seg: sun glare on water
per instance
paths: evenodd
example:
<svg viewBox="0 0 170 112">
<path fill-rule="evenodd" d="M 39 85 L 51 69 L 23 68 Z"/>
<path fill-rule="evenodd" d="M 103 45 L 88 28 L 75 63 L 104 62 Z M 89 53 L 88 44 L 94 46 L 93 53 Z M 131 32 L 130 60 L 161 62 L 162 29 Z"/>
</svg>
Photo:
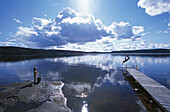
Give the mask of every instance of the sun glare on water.
<svg viewBox="0 0 170 112">
<path fill-rule="evenodd" d="M 88 106 L 87 108 L 88 104 L 85 102 L 87 101 L 83 101 L 83 106 L 81 112 L 88 112 Z"/>
</svg>

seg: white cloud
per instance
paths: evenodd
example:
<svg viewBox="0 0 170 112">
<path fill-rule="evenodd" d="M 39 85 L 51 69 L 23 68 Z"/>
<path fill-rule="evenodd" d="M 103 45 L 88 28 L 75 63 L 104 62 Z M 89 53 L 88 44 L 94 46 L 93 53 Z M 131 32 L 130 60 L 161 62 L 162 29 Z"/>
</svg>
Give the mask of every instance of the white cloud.
<svg viewBox="0 0 170 112">
<path fill-rule="evenodd" d="M 62 22 L 60 21 L 66 18 L 70 18 L 68 17 L 73 18 L 77 16 L 77 15 L 76 11 L 68 7 L 66 8 L 65 8 L 60 12 L 59 13 L 57 16 L 56 21 L 57 22 Z"/>
<path fill-rule="evenodd" d="M 1 35 L 3 33 L 1 32 L 0 32 Z"/>
<path fill-rule="evenodd" d="M 142 26 L 133 26 L 133 29 L 132 30 L 134 34 L 138 34 L 144 31 L 144 27 Z"/>
<path fill-rule="evenodd" d="M 164 31 L 164 33 L 168 33 L 168 31 Z"/>
<path fill-rule="evenodd" d="M 170 26 L 170 23 L 168 23 L 168 26 Z"/>
<path fill-rule="evenodd" d="M 50 26 L 52 22 L 51 19 L 47 20 L 49 19 L 38 18 L 34 17 L 32 20 L 32 23 L 35 29 L 40 30 L 42 30 L 49 27 L 49 24 Z"/>
<path fill-rule="evenodd" d="M 151 32 L 145 32 L 140 35 L 144 36 L 150 33 Z"/>
<path fill-rule="evenodd" d="M 45 17 L 47 17 L 47 14 L 44 14 Z"/>
<path fill-rule="evenodd" d="M 139 0 L 138 5 L 138 7 L 144 8 L 146 13 L 149 15 L 153 16 L 161 14 L 166 12 L 170 13 L 170 0 Z"/>
<path fill-rule="evenodd" d="M 104 37 L 110 37 L 114 39 L 118 39 L 135 40 L 139 38 L 141 36 L 137 36 L 134 34 L 136 34 L 143 31 L 143 27 L 141 26 L 136 27 L 135 33 L 132 31 L 134 30 L 130 24 L 122 21 L 123 22 L 118 23 L 114 22 L 108 27 L 102 23 L 100 19 L 96 19 L 91 15 L 79 12 L 67 7 L 60 12 L 54 20 L 42 18 L 38 18 L 34 17 L 32 20 L 32 26 L 30 27 L 25 27 L 19 26 L 18 30 L 14 36 L 16 38 L 22 43 L 23 43 L 27 46 L 32 47 L 42 48 L 55 46 L 59 46 L 64 45 L 70 43 L 76 43 L 77 45 L 86 43 L 90 42 L 94 42 L 103 38 Z"/>
<path fill-rule="evenodd" d="M 80 16 L 79 17 L 75 17 L 71 19 L 70 17 L 62 20 L 61 23 L 62 23 L 75 24 L 73 23 L 78 24 L 84 23 L 82 24 L 90 23 L 92 20 L 92 18 L 86 17 L 88 18 L 84 18 Z"/>
<path fill-rule="evenodd" d="M 0 42 L 0 46 L 8 46 L 17 45 L 15 43 L 11 42 Z"/>
<path fill-rule="evenodd" d="M 18 19 L 14 18 L 13 20 L 18 23 L 21 24 L 23 23 Z"/>
<path fill-rule="evenodd" d="M 158 31 L 157 33 L 162 33 L 162 31 Z"/>
<path fill-rule="evenodd" d="M 38 35 L 36 31 L 35 32 L 33 28 L 23 27 L 22 28 L 21 26 L 17 28 L 20 29 L 16 32 L 15 37 L 29 37 L 33 35 L 37 35 L 36 36 Z"/>
<path fill-rule="evenodd" d="M 156 33 L 166 33 L 167 35 L 168 31 L 159 31 Z"/>
<path fill-rule="evenodd" d="M 134 32 L 133 34 L 132 26 L 127 22 L 120 21 L 122 22 L 118 23 L 114 22 L 108 27 L 108 31 L 112 33 L 117 39 L 133 39 L 141 37 L 139 36 L 135 36 Z"/>
</svg>

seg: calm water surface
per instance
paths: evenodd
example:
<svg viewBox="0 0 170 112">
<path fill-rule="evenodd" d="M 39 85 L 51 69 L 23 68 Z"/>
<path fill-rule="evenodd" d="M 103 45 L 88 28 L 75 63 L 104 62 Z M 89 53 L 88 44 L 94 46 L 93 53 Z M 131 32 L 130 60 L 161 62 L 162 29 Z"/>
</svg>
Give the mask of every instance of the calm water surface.
<svg viewBox="0 0 170 112">
<path fill-rule="evenodd" d="M 99 55 L 92 55 L 78 56 L 57 58 L 37 59 L 23 61 L 11 62 L 0 62 L 0 85 L 6 85 L 12 83 L 25 81 L 29 80 L 33 80 L 33 68 L 36 67 L 38 68 L 39 75 L 43 80 L 48 81 L 55 81 L 60 80 L 64 82 L 65 84 L 63 91 L 68 100 L 67 104 L 70 109 L 74 112 L 114 112 L 112 111 L 119 112 L 145 112 L 146 110 L 144 106 L 131 86 L 127 81 L 126 83 L 122 72 L 125 72 L 121 64 L 124 59 L 124 56 L 116 56 L 109 54 L 101 54 Z M 128 67 L 134 68 L 137 64 L 139 70 L 160 83 L 170 89 L 170 57 L 138 56 L 131 56 L 129 62 L 127 62 Z M 84 98 L 76 97 L 81 95 L 82 93 L 88 96 Z"/>
</svg>

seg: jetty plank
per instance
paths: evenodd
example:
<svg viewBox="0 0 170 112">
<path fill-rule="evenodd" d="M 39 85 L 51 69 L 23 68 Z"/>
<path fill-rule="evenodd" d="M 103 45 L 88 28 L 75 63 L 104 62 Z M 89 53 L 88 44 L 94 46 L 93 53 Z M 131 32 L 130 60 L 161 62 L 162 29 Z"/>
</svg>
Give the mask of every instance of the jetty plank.
<svg viewBox="0 0 170 112">
<path fill-rule="evenodd" d="M 170 112 L 170 90 L 156 81 L 149 77 L 139 71 L 135 69 L 128 68 L 127 70 L 136 81 L 138 81 L 138 82 L 152 97 L 158 104 L 159 106 L 160 104 L 160 107 L 166 111 Z"/>
</svg>

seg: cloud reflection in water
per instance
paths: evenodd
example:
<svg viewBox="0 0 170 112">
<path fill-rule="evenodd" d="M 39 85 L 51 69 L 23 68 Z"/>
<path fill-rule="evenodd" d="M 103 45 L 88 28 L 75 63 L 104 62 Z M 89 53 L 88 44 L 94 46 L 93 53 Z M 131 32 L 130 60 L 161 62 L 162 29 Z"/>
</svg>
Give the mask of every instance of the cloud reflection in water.
<svg viewBox="0 0 170 112">
<path fill-rule="evenodd" d="M 43 80 L 61 80 L 65 83 L 65 87 L 63 89 L 66 93 L 64 94 L 68 97 L 74 97 L 78 94 L 84 93 L 87 95 L 94 94 L 95 99 L 91 102 L 98 101 L 102 96 L 106 96 L 102 100 L 107 99 L 106 102 L 101 102 L 100 101 L 101 105 L 105 104 L 109 102 L 113 103 L 114 101 L 110 100 L 110 97 L 117 99 L 115 102 L 119 101 L 122 103 L 131 101 L 123 94 L 128 94 L 131 98 L 134 94 L 129 89 L 127 83 L 124 83 L 124 78 L 122 75 L 122 66 L 121 64 L 124 59 L 124 56 L 116 56 L 109 54 L 102 54 L 98 55 L 93 55 L 75 56 L 71 57 L 51 58 L 43 59 L 31 60 L 16 62 L 0 62 L 0 72 L 1 70 L 0 79 L 0 83 L 4 83 L 5 80 L 14 81 L 18 78 L 17 81 L 24 81 L 27 79 L 32 79 L 33 74 L 31 69 L 36 66 L 37 66 L 39 73 Z M 169 70 L 168 66 L 170 66 L 170 57 L 156 57 L 134 56 L 130 56 L 130 60 L 126 64 L 132 67 L 137 64 L 139 68 L 142 72 L 145 72 L 150 75 L 149 72 L 154 73 L 153 77 L 157 77 L 160 76 L 158 81 L 161 80 L 169 86 L 170 84 L 169 74 L 170 70 Z M 82 102 L 75 103 L 79 105 L 79 111 L 88 111 L 88 104 L 90 105 L 87 100 L 85 104 L 81 99 Z M 134 96 L 135 104 L 133 101 L 132 105 L 139 105 Z M 125 107 L 127 105 L 120 104 Z M 111 90 L 111 93 L 106 92 Z M 95 97 L 97 93 L 98 97 Z M 96 105 L 100 105 L 97 102 Z M 106 97 L 109 96 L 109 98 Z"/>
</svg>

